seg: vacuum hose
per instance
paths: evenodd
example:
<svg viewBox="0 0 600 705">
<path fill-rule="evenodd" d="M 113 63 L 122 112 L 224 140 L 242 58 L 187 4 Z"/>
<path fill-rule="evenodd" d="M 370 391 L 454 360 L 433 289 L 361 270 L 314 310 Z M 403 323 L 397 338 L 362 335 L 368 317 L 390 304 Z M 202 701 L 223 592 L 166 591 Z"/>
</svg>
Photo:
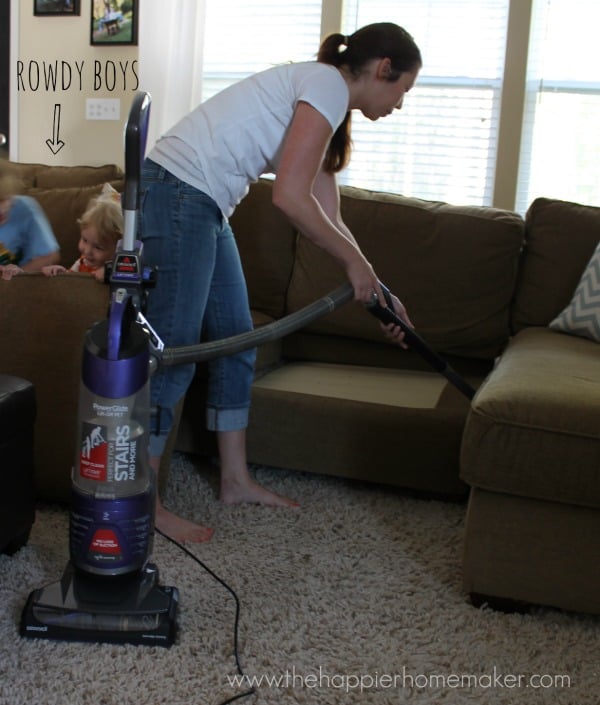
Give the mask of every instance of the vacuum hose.
<svg viewBox="0 0 600 705">
<path fill-rule="evenodd" d="M 201 362 L 225 355 L 231 355 L 280 338 L 339 308 L 346 303 L 353 299 L 354 293 L 350 283 L 346 283 L 335 290 L 311 304 L 290 315 L 255 330 L 215 341 L 206 342 L 195 345 L 166 348 L 160 354 L 160 364 L 168 366 Z M 392 323 L 401 327 L 404 332 L 406 343 L 413 349 L 436 371 L 441 374 L 466 397 L 471 401 L 476 391 L 408 325 L 394 312 L 391 295 L 386 286 L 379 282 L 387 303 L 386 307 L 381 306 L 376 296 L 367 307 L 369 312 L 385 324 Z"/>
<path fill-rule="evenodd" d="M 225 355 L 231 355 L 283 337 L 303 327 L 313 321 L 337 309 L 353 299 L 354 293 L 350 283 L 346 283 L 313 303 L 281 319 L 251 331 L 219 340 L 202 343 L 196 345 L 165 348 L 162 352 L 160 359 L 161 364 L 167 366 L 202 362 Z"/>
</svg>

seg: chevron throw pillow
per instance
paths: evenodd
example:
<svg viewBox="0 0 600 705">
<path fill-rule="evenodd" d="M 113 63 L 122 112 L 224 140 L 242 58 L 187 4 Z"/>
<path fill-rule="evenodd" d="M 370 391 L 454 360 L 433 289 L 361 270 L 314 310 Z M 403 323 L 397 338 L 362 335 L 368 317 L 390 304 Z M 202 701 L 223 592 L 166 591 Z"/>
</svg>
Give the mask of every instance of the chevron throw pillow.
<svg viewBox="0 0 600 705">
<path fill-rule="evenodd" d="M 571 302 L 549 325 L 552 329 L 566 333 L 585 337 L 600 343 L 600 243 L 599 243 L 586 268 L 575 291 Z"/>
</svg>

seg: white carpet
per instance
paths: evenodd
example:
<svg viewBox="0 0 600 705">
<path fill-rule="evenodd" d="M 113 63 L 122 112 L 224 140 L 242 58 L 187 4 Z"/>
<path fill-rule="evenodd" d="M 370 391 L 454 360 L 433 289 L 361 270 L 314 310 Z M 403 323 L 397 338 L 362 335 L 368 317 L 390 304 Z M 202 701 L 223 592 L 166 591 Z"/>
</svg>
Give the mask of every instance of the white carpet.
<svg viewBox="0 0 600 705">
<path fill-rule="evenodd" d="M 222 506 L 215 498 L 216 470 L 197 469 L 187 456 L 175 455 L 165 501 L 171 508 L 217 528 L 213 541 L 192 550 L 237 592 L 241 602 L 240 659 L 246 675 L 263 680 L 255 695 L 237 702 L 258 704 L 329 703 L 389 704 L 400 703 L 597 705 L 600 699 L 599 618 L 540 609 L 526 615 L 508 615 L 470 606 L 461 588 L 461 544 L 465 506 L 410 498 L 397 492 L 336 479 L 268 469 L 255 470 L 261 482 L 302 502 L 299 510 Z M 237 673 L 232 653 L 234 603 L 227 591 L 202 569 L 159 535 L 155 539 L 154 558 L 161 571 L 161 583 L 177 586 L 181 593 L 178 642 L 171 649 L 55 642 L 19 638 L 18 623 L 28 592 L 59 578 L 68 556 L 68 515 L 61 507 L 40 508 L 29 544 L 13 557 L 0 556 L 0 705 L 215 705 L 242 691 L 230 681 Z"/>
</svg>

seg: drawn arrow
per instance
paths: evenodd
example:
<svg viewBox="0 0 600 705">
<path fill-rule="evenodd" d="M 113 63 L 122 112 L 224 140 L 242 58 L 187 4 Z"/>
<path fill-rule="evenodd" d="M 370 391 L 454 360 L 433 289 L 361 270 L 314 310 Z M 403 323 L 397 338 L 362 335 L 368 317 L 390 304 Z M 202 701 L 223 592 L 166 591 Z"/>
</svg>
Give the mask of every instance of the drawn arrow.
<svg viewBox="0 0 600 705">
<path fill-rule="evenodd" d="M 59 139 L 61 104 L 55 104 L 54 109 L 53 128 L 52 139 L 47 139 L 46 143 L 54 155 L 55 155 L 61 150 L 65 143 Z"/>
</svg>

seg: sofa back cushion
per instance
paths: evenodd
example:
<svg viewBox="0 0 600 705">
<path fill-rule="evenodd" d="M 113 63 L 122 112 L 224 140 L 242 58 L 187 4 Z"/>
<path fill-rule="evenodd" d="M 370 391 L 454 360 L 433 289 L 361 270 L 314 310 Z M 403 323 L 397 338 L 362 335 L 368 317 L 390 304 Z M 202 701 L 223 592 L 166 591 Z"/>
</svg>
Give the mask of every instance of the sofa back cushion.
<svg viewBox="0 0 600 705">
<path fill-rule="evenodd" d="M 89 186 L 122 179 L 124 175 L 123 171 L 118 165 L 110 164 L 98 166 L 56 166 L 38 163 L 26 163 L 6 161 L 2 164 L 4 170 L 19 180 L 24 189 L 35 187 L 47 189 L 52 188 L 60 188 Z"/>
<path fill-rule="evenodd" d="M 479 207 L 464 207 L 347 187 L 342 187 L 342 216 L 380 278 L 405 304 L 413 324 L 423 337 L 440 352 L 489 360 L 499 353 L 509 338 L 509 312 L 516 279 L 518 260 L 524 237 L 524 222 L 518 214 L 498 209 Z M 344 274 L 336 262 L 304 237 L 300 237 L 288 301 L 288 311 L 296 311 L 344 282 Z M 381 331 L 375 319 L 353 306 L 347 306 L 311 325 L 311 331 L 382 341 Z"/>
<path fill-rule="evenodd" d="M 581 277 L 600 239 L 600 208 L 547 198 L 538 198 L 530 206 L 526 215 L 526 242 L 518 279 L 512 317 L 512 325 L 514 332 L 530 326 L 547 326 L 569 303 Z"/>
<path fill-rule="evenodd" d="M 249 193 L 236 209 L 230 220 L 241 257 L 249 294 L 251 308 L 274 318 L 282 316 L 285 310 L 286 294 L 292 272 L 295 248 L 295 234 L 293 228 L 282 214 L 272 204 L 272 182 L 266 179 L 261 179 L 251 187 Z"/>
<path fill-rule="evenodd" d="M 12 177 L 18 182 L 19 192 L 24 192 L 35 185 L 35 180 L 36 174 L 40 169 L 45 168 L 45 165 L 36 163 L 23 163 L 4 160 L 2 163 L 2 172 Z"/>
<path fill-rule="evenodd" d="M 99 166 L 45 166 L 37 171 L 35 177 L 35 186 L 42 188 L 59 188 L 91 186 L 121 179 L 125 176 L 120 166 L 112 164 Z"/>
</svg>

